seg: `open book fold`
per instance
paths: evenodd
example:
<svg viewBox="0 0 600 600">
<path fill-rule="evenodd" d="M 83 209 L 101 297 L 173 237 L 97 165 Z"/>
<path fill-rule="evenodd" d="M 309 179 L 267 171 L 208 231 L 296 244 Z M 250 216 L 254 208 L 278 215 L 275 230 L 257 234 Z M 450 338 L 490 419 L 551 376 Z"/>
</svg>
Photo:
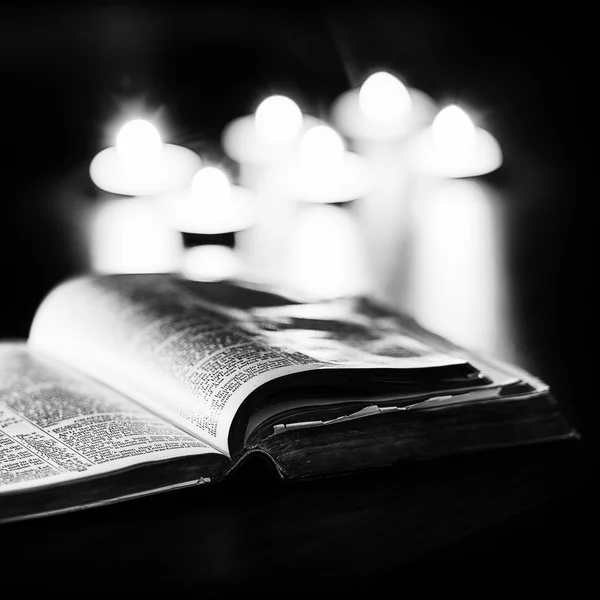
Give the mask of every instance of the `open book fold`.
<svg viewBox="0 0 600 600">
<path fill-rule="evenodd" d="M 537 442 L 577 438 L 577 432 L 563 419 L 547 385 L 522 370 L 476 355 L 418 326 L 415 322 L 361 297 L 311 302 L 242 282 L 198 283 L 167 274 L 83 276 L 62 283 L 45 298 L 36 313 L 28 339 L 0 343 L 0 522 L 88 507 L 180 487 L 218 481 L 254 452 L 268 457 L 281 478 L 297 479 L 385 467 L 401 461 Z"/>
</svg>

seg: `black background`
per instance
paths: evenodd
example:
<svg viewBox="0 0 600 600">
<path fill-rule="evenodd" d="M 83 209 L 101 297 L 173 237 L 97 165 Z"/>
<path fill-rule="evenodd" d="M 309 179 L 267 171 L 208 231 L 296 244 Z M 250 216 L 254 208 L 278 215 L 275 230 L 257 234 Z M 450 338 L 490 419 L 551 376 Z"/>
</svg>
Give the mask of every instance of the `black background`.
<svg viewBox="0 0 600 600">
<path fill-rule="evenodd" d="M 550 383 L 567 414 L 583 432 L 585 443 L 593 450 L 596 441 L 597 415 L 594 380 L 595 273 L 592 208 L 596 193 L 584 187 L 583 163 L 592 155 L 595 100 L 592 84 L 590 16 L 570 6 L 557 8 L 502 4 L 343 2 L 244 3 L 227 0 L 223 2 L 115 3 L 3 6 L 0 13 L 0 112 L 2 194 L 0 217 L 0 338 L 25 337 L 37 304 L 53 285 L 77 269 L 49 192 L 74 170 L 83 169 L 106 142 L 106 125 L 127 103 L 138 102 L 168 123 L 172 141 L 192 137 L 205 154 L 220 159 L 219 134 L 229 120 L 252 111 L 266 93 L 285 93 L 295 97 L 307 112 L 324 116 L 332 100 L 374 68 L 390 68 L 439 101 L 459 101 L 472 108 L 480 123 L 494 133 L 504 150 L 505 164 L 490 180 L 502 189 L 520 230 L 511 253 L 511 279 L 516 302 L 522 364 Z M 510 527 L 492 529 L 458 543 L 450 553 L 461 552 L 484 573 L 494 573 L 489 560 L 508 568 L 526 564 L 531 555 L 556 564 L 595 529 L 592 488 L 585 487 L 543 511 L 513 520 Z M 428 558 L 439 565 L 449 558 L 442 549 Z M 389 538 L 381 535 L 382 552 L 394 552 Z M 66 529 L 79 523 L 66 521 Z"/>
</svg>

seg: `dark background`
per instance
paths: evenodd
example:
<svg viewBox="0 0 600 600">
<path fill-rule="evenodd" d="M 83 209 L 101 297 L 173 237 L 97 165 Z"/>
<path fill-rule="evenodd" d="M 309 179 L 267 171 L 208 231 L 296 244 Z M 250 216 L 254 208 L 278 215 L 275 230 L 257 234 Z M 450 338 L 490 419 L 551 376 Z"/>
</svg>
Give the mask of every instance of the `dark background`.
<svg viewBox="0 0 600 600">
<path fill-rule="evenodd" d="M 54 284 L 76 271 L 76 263 L 52 199 L 62 179 L 86 168 L 94 154 L 107 145 L 106 126 L 125 105 L 139 104 L 168 123 L 172 141 L 191 138 L 206 155 L 220 158 L 219 134 L 232 118 L 251 112 L 266 94 L 279 92 L 294 96 L 307 112 L 324 116 L 332 100 L 374 68 L 390 68 L 440 102 L 461 101 L 498 138 L 505 155 L 505 165 L 488 179 L 500 189 L 514 216 L 515 240 L 509 254 L 511 293 L 517 306 L 518 344 L 522 365 L 550 383 L 567 415 L 579 428 L 591 458 L 596 444 L 597 415 L 592 358 L 597 356 L 593 338 L 595 261 L 590 230 L 597 222 L 587 216 L 595 196 L 583 187 L 583 168 L 594 118 L 593 70 L 589 69 L 589 16 L 570 6 L 540 10 L 528 5 L 437 3 L 338 2 L 246 3 L 227 0 L 222 2 L 114 3 L 7 6 L 0 7 L 0 130 L 2 134 L 2 209 L 0 216 L 0 338 L 25 337 L 36 306 Z M 428 555 L 421 565 L 455 565 L 462 555 L 481 574 L 497 574 L 502 568 L 526 570 L 533 557 L 556 567 L 570 556 L 575 568 L 585 557 L 580 544 L 595 531 L 595 496 L 588 478 L 597 464 L 590 458 L 582 468 L 586 480 L 573 492 L 539 510 L 456 541 L 445 554 L 444 546 Z M 384 554 L 394 553 L 394 539 L 374 517 L 378 528 L 369 539 Z M 66 530 L 85 526 L 83 520 L 64 520 Z M 314 501 L 294 491 L 296 504 Z M 384 562 L 390 576 L 394 562 Z M 331 553 L 338 549 L 330 536 Z"/>
</svg>

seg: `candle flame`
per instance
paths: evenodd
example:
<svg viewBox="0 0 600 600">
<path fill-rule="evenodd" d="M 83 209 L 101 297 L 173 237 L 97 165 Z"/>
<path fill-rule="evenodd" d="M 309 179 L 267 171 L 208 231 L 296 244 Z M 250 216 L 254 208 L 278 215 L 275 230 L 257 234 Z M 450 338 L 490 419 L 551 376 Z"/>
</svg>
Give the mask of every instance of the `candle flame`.
<svg viewBox="0 0 600 600">
<path fill-rule="evenodd" d="M 465 111 L 456 105 L 449 105 L 440 111 L 435 118 L 432 124 L 432 132 L 433 142 L 436 148 L 442 151 L 447 152 L 465 151 L 473 147 L 476 141 L 476 131 L 475 126 L 470 118 Z"/>
<path fill-rule="evenodd" d="M 303 119 L 301 110 L 295 102 L 287 97 L 279 95 L 274 95 L 263 100 L 256 110 L 255 117 L 256 128 L 260 134 L 270 141 L 276 143 L 282 143 L 290 141 L 299 133 Z"/>
<path fill-rule="evenodd" d="M 300 154 L 302 161 L 314 168 L 327 169 L 341 165 L 343 160 L 345 147 L 342 138 L 332 127 L 325 125 L 318 125 L 311 128 L 304 134 L 300 143 Z"/>
<path fill-rule="evenodd" d="M 387 72 L 382 71 L 370 75 L 360 87 L 358 100 L 360 109 L 369 119 L 385 122 L 392 122 L 405 117 L 410 111 L 412 103 L 408 90 L 398 78 Z"/>
<path fill-rule="evenodd" d="M 190 187 L 193 195 L 202 198 L 213 200 L 225 200 L 229 198 L 231 194 L 231 185 L 228 176 L 222 169 L 212 166 L 208 166 L 200 169 L 193 177 Z"/>
<path fill-rule="evenodd" d="M 151 123 L 142 119 L 137 119 L 128 122 L 122 126 L 117 135 L 116 140 L 116 146 L 118 154 L 132 167 L 139 167 L 146 166 L 156 160 L 160 154 L 162 149 L 162 140 L 155 126 Z"/>
</svg>

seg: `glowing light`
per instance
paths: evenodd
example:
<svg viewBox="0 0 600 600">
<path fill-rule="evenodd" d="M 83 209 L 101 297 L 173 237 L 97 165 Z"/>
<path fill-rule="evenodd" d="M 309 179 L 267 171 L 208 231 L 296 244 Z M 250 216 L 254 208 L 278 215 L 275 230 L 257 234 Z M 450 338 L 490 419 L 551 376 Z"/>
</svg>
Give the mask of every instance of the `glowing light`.
<svg viewBox="0 0 600 600">
<path fill-rule="evenodd" d="M 160 155 L 162 148 L 162 140 L 155 126 L 151 123 L 142 119 L 137 119 L 128 122 L 120 129 L 117 135 L 115 144 L 118 153 L 121 158 L 134 166 L 142 167 L 154 163 Z"/>
<path fill-rule="evenodd" d="M 410 111 L 412 103 L 410 95 L 407 89 L 399 79 L 389 73 L 382 71 L 373 74 L 366 79 L 359 91 L 358 101 L 360 109 L 367 117 L 376 121 L 389 122 L 405 118 Z"/>
<path fill-rule="evenodd" d="M 190 187 L 193 195 L 201 199 L 206 199 L 211 201 L 228 200 L 231 196 L 231 185 L 228 176 L 222 169 L 212 166 L 208 166 L 199 170 L 193 177 Z"/>
<path fill-rule="evenodd" d="M 333 168 L 342 164 L 344 157 L 345 146 L 343 141 L 339 134 L 332 128 L 326 125 L 318 125 L 307 130 L 302 137 L 300 144 L 300 158 L 308 166 L 321 170 L 325 170 Z"/>
<path fill-rule="evenodd" d="M 274 95 L 262 101 L 256 110 L 255 115 L 255 121 L 256 127 L 260 135 L 275 143 L 281 143 L 290 141 L 298 134 L 302 126 L 303 118 L 301 110 L 295 102 L 289 98 L 279 95 Z"/>
<path fill-rule="evenodd" d="M 146 198 L 113 199 L 101 205 L 93 215 L 94 219 L 90 223 L 90 243 L 91 265 L 94 271 L 104 273 L 136 273 L 173 272 L 178 269 L 182 250 L 181 236 L 166 223 L 164 216 L 155 204 Z"/>
<path fill-rule="evenodd" d="M 443 152 L 457 152 L 466 151 L 472 148 L 476 142 L 476 128 L 472 121 L 465 111 L 456 105 L 450 105 L 441 110 L 435 118 L 432 124 L 432 131 L 433 143 L 436 149 Z"/>
<path fill-rule="evenodd" d="M 182 275 L 188 279 L 199 281 L 219 281 L 229 279 L 236 276 L 240 267 L 238 258 L 233 249 L 224 246 L 216 245 L 203 245 L 186 250 L 182 263 Z"/>
<path fill-rule="evenodd" d="M 202 165 L 200 157 L 190 149 L 177 145 L 163 143 L 155 125 L 143 119 L 135 119 L 124 124 L 116 136 L 115 145 L 100 151 L 91 161 L 89 170 L 91 179 L 98 188 L 112 193 L 131 196 L 155 195 L 187 188 L 193 175 Z"/>
<path fill-rule="evenodd" d="M 385 71 L 379 71 L 367 77 L 360 87 L 347 90 L 334 99 L 330 110 L 331 121 L 342 134 L 356 142 L 381 141 L 399 141 L 429 125 L 439 109 L 437 103 L 425 93 L 417 89 L 408 87 L 397 77 Z"/>
</svg>

